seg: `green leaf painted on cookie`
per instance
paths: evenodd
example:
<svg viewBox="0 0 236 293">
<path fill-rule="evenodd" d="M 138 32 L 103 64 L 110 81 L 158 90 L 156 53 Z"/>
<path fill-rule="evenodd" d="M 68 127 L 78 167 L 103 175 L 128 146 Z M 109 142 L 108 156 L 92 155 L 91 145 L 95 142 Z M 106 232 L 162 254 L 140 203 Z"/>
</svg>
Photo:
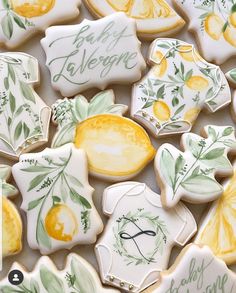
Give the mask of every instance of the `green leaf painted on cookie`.
<svg viewBox="0 0 236 293">
<path fill-rule="evenodd" d="M 191 176 L 181 183 L 181 186 L 186 190 L 189 192 L 199 194 L 199 186 L 201 186 L 201 193 L 202 195 L 207 194 L 211 194 L 220 193 L 223 189 L 219 183 L 218 183 L 213 179 L 209 177 L 202 175 L 198 175 L 194 176 Z"/>
<path fill-rule="evenodd" d="M 48 293 L 61 293 L 65 292 L 65 290 L 63 282 L 54 274 L 43 265 L 40 269 L 40 275 L 41 281 L 45 289 Z"/>
</svg>

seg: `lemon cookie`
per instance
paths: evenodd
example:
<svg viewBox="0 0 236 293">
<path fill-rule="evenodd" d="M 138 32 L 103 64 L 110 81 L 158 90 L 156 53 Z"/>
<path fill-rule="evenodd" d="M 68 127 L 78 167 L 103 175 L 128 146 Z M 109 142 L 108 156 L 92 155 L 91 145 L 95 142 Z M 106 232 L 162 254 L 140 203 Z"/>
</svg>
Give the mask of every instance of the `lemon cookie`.
<svg viewBox="0 0 236 293">
<path fill-rule="evenodd" d="M 85 3 L 92 14 L 99 18 L 101 18 L 112 13 L 120 11 L 124 12 L 129 17 L 135 19 L 137 23 L 137 27 L 138 35 L 146 39 L 153 39 L 157 37 L 168 36 L 172 35 L 178 32 L 185 24 L 185 22 L 174 10 L 165 0 L 100 0 L 85 0 Z"/>
<path fill-rule="evenodd" d="M 100 92 L 91 99 L 90 103 L 81 95 L 77 96 L 73 99 L 69 99 L 59 100 L 53 107 L 53 119 L 54 123 L 58 124 L 58 130 L 53 140 L 52 146 L 57 147 L 69 142 L 73 142 L 77 148 L 84 149 L 87 153 L 89 165 L 89 172 L 93 175 L 106 180 L 117 181 L 124 180 L 135 176 L 154 158 L 155 150 L 145 130 L 139 125 L 133 121 L 121 115 L 127 111 L 127 106 L 124 105 L 114 104 L 114 94 L 112 90 Z"/>
</svg>

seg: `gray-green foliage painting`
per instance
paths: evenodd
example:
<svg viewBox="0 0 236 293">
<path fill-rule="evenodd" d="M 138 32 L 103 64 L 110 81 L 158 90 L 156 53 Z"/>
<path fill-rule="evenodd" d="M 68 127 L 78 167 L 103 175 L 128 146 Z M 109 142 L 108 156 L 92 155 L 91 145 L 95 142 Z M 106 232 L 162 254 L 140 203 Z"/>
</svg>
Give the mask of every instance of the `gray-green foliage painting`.
<svg viewBox="0 0 236 293">
<path fill-rule="evenodd" d="M 58 124 L 58 130 L 53 140 L 52 147 L 58 147 L 65 144 L 70 142 L 74 142 L 75 135 L 76 129 L 77 124 L 78 124 L 89 117 L 100 114 L 104 114 L 107 113 L 121 115 L 127 110 L 127 106 L 119 104 L 114 104 L 114 94 L 112 90 L 108 90 L 100 92 L 96 95 L 88 102 L 86 98 L 81 95 L 76 96 L 74 99 L 67 99 L 61 100 L 57 103 L 52 106 L 53 112 L 53 119 L 56 124 Z"/>
<path fill-rule="evenodd" d="M 17 188 L 16 188 L 12 185 L 8 183 L 7 182 L 7 181 L 11 174 L 11 167 L 6 165 L 0 165 L 0 183 L 1 183 L 0 187 L 2 188 L 2 192 L 3 196 L 10 197 L 16 195 L 18 192 Z"/>
<path fill-rule="evenodd" d="M 116 220 L 116 224 L 113 229 L 113 232 L 115 241 L 113 245 L 114 251 L 120 255 L 124 260 L 127 265 L 146 265 L 156 262 L 156 255 L 158 254 L 162 255 L 165 248 L 167 242 L 167 238 L 169 233 L 165 223 L 160 217 L 142 209 L 139 209 L 135 212 L 130 212 Z M 146 253 L 143 252 L 138 239 L 137 238 L 142 235 L 153 239 L 153 249 L 152 249 Z M 135 249 L 133 251 L 130 246 L 131 242 L 134 244 Z M 143 226 L 147 227 L 147 223 L 150 229 L 143 230 L 142 227 Z M 134 235 L 129 234 L 130 229 L 132 229 Z"/>
<path fill-rule="evenodd" d="M 33 22 L 29 21 L 28 19 L 17 14 L 13 9 L 12 4 L 10 0 L 1 0 L 3 8 L 5 8 L 0 11 L 1 27 L 2 31 L 6 38 L 10 40 L 13 36 L 15 27 L 17 27 L 23 30 L 27 30 L 27 28 L 35 26 Z"/>
<path fill-rule="evenodd" d="M 229 151 L 236 150 L 236 142 L 234 134 L 234 128 L 230 126 L 228 127 L 207 126 L 206 129 L 207 138 L 206 139 L 194 134 L 185 134 L 183 138 L 183 144 L 185 152 L 181 152 L 171 145 L 165 144 L 158 153 L 158 171 L 162 181 L 165 186 L 165 194 L 168 204 L 177 203 L 182 196 L 187 200 L 189 195 L 194 196 L 200 201 L 204 202 L 208 201 L 209 196 L 218 195 L 223 191 L 222 186 L 216 181 L 214 176 L 216 172 L 230 174 L 232 171 L 232 166 L 227 157 L 227 152 Z"/>
<path fill-rule="evenodd" d="M 3 293 L 96 293 L 100 292 L 97 285 L 95 280 L 89 269 L 81 262 L 75 257 L 71 257 L 71 261 L 64 271 L 59 274 L 52 270 L 52 266 L 47 264 L 41 264 L 39 269 L 34 275 L 34 277 L 25 275 L 25 278 L 23 283 L 17 286 L 6 285 L 0 286 L 0 292 Z M 101 292 L 110 291 L 105 289 L 101 289 Z"/>
<path fill-rule="evenodd" d="M 0 117 L 1 129 L 0 138 L 5 145 L 14 153 L 18 152 L 20 147 L 27 147 L 31 140 L 38 140 L 43 134 L 41 120 L 38 113 L 32 111 L 36 104 L 36 97 L 31 85 L 28 84 L 31 80 L 35 73 L 35 69 L 30 64 L 30 57 L 29 55 L 28 70 L 24 68 L 22 60 L 17 58 L 14 58 L 8 55 L 0 54 L 1 76 L 0 103 Z"/>
<path fill-rule="evenodd" d="M 37 209 L 36 236 L 37 241 L 39 245 L 50 249 L 52 246 L 50 237 L 45 229 L 44 222 L 43 211 L 45 207 L 49 210 L 53 206 L 65 203 L 69 200 L 81 207 L 81 221 L 83 232 L 85 235 L 90 228 L 90 218 L 91 204 L 85 197 L 78 193 L 78 188 L 83 187 L 83 184 L 72 174 L 68 171 L 68 166 L 72 159 L 72 148 L 69 155 L 64 157 L 59 157 L 56 159 L 50 156 L 43 156 L 43 161 L 33 160 L 24 161 L 28 164 L 21 171 L 35 175 L 28 184 L 28 192 L 33 191 L 35 192 L 35 197 L 28 205 L 28 212 Z M 56 192 L 60 189 L 60 193 Z"/>
</svg>

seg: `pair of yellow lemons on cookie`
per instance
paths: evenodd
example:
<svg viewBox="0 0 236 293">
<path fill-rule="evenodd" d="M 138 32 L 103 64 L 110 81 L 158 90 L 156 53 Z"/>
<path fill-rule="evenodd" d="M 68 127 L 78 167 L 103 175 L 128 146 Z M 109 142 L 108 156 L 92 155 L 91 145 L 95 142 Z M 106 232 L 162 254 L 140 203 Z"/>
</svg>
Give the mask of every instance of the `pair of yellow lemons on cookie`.
<svg viewBox="0 0 236 293">
<path fill-rule="evenodd" d="M 205 21 L 205 30 L 211 38 L 217 41 L 223 36 L 228 43 L 235 47 L 236 47 L 236 12 L 232 12 L 229 16 L 226 28 L 225 25 L 225 21 L 218 15 L 214 13 L 208 15 Z"/>
</svg>

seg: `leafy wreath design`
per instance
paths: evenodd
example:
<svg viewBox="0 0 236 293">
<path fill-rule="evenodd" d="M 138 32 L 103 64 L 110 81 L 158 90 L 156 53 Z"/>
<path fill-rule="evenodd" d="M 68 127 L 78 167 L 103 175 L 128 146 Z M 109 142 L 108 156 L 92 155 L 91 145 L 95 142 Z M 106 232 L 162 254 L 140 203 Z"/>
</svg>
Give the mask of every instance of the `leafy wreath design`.
<svg viewBox="0 0 236 293">
<path fill-rule="evenodd" d="M 167 236 L 169 233 L 167 229 L 166 224 L 161 220 L 159 216 L 155 216 L 148 212 L 143 209 L 138 209 L 134 214 L 130 212 L 124 215 L 117 220 L 117 226 L 113 228 L 113 233 L 115 238 L 115 242 L 113 246 L 115 250 L 115 252 L 122 256 L 127 264 L 127 266 L 133 264 L 137 265 L 155 263 L 155 255 L 159 252 L 162 256 L 164 246 L 167 241 Z M 137 235 L 141 234 L 145 234 L 155 237 L 155 248 L 146 255 L 143 255 L 136 242 L 137 251 L 139 251 L 139 255 L 132 255 L 126 248 L 125 241 L 127 241 L 120 236 L 123 234 L 129 235 L 125 231 L 126 226 L 132 222 L 140 231 Z M 144 220 L 148 222 L 153 229 L 153 231 L 143 231 L 138 225 L 138 220 Z M 135 237 L 130 236 L 130 240 Z M 152 236 L 150 232 L 154 232 Z"/>
</svg>

